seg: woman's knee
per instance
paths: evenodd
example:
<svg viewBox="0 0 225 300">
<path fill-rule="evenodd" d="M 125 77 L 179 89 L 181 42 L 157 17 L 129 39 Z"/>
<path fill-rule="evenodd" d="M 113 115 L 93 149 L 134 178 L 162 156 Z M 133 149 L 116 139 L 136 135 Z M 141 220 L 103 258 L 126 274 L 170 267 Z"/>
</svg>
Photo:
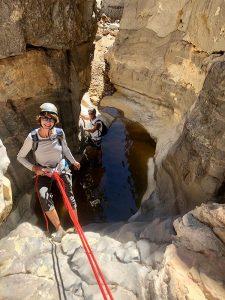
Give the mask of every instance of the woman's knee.
<svg viewBox="0 0 225 300">
<path fill-rule="evenodd" d="M 54 209 L 53 194 L 49 192 L 47 187 L 43 187 L 41 188 L 40 188 L 39 192 L 41 205 L 43 210 L 46 211 L 50 211 Z"/>
<path fill-rule="evenodd" d="M 39 194 L 42 199 L 46 199 L 45 198 L 48 193 L 48 188 L 44 186 L 45 187 L 41 187 L 39 190 Z"/>
</svg>

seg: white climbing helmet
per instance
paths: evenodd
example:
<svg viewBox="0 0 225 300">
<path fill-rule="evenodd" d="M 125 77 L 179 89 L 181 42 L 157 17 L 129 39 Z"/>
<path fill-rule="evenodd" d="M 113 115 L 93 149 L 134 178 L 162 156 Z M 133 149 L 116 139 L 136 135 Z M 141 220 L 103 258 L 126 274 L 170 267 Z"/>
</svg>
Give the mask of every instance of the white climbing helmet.
<svg viewBox="0 0 225 300">
<path fill-rule="evenodd" d="M 57 108 L 54 104 L 50 103 L 44 103 L 40 106 L 41 112 L 47 112 L 51 114 L 54 114 L 58 116 L 58 112 Z"/>
</svg>

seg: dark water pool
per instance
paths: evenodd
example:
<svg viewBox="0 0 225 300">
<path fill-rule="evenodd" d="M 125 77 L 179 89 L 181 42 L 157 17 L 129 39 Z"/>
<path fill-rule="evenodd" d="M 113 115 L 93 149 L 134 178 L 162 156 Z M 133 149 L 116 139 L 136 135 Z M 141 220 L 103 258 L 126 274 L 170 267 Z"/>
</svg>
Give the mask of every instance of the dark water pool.
<svg viewBox="0 0 225 300">
<path fill-rule="evenodd" d="M 142 197 L 146 191 L 147 185 L 147 163 L 149 158 L 154 156 L 155 148 L 155 143 L 151 138 L 148 133 L 139 123 L 133 122 L 125 118 L 122 112 L 114 108 L 107 107 L 102 109 L 104 111 L 115 117 L 115 119 L 108 131 L 107 135 L 103 136 L 102 147 L 102 165 L 90 164 L 82 160 L 82 167 L 80 172 L 74 172 L 74 183 L 73 187 L 78 206 L 78 214 L 80 223 L 83 225 L 94 222 L 109 222 L 126 220 L 134 214 L 140 206 Z M 72 225 L 66 211 L 62 205 L 62 201 L 57 201 L 56 208 L 65 228 Z"/>
<path fill-rule="evenodd" d="M 140 124 L 124 118 L 123 113 L 114 108 L 107 107 L 101 110 L 112 115 L 115 119 L 108 131 L 107 135 L 103 137 L 102 148 L 102 166 L 87 170 L 85 175 L 89 184 L 85 184 L 85 178 L 83 179 L 84 184 L 79 184 L 80 179 L 75 186 L 75 193 L 77 197 L 80 221 L 84 223 L 100 221 L 106 222 L 126 220 L 135 213 L 141 204 L 141 200 L 147 188 L 147 163 L 149 158 L 154 156 L 155 148 L 155 143 L 150 137 L 148 133 Z M 92 206 L 88 204 L 84 204 L 86 201 L 92 204 L 99 203 L 101 204 Z"/>
</svg>

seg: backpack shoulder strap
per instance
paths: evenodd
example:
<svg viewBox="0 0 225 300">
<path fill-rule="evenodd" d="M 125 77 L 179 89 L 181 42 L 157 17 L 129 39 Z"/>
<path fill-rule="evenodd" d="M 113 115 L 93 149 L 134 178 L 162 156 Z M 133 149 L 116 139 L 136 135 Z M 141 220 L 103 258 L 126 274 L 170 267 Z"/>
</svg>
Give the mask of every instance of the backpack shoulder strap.
<svg viewBox="0 0 225 300">
<path fill-rule="evenodd" d="M 36 129 L 35 129 L 31 131 L 31 135 L 33 143 L 32 146 L 33 153 L 34 152 L 37 150 L 39 139 L 38 140 L 38 135 Z"/>
<path fill-rule="evenodd" d="M 56 128 L 56 133 L 58 141 L 59 141 L 60 145 L 62 145 L 63 135 L 63 129 L 61 128 L 57 128 L 56 126 L 55 130 Z"/>
</svg>

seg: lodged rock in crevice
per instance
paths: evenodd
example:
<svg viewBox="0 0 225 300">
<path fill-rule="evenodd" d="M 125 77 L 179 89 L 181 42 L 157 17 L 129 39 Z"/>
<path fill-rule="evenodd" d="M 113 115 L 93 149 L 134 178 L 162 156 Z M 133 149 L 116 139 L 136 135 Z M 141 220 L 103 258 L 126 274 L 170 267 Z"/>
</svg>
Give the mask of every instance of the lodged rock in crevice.
<svg viewBox="0 0 225 300">
<path fill-rule="evenodd" d="M 125 1 L 123 0 L 101 0 L 101 12 L 105 14 L 106 16 L 111 18 L 111 20 L 120 20 L 122 16 L 124 8 Z"/>
</svg>

